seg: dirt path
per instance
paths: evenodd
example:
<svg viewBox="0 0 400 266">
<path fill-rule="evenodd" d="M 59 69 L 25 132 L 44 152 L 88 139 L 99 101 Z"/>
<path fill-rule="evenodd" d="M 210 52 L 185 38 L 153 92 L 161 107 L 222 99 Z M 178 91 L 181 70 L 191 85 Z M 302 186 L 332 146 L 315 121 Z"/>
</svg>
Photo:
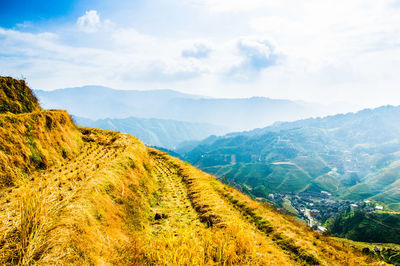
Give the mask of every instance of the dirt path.
<svg viewBox="0 0 400 266">
<path fill-rule="evenodd" d="M 178 173 L 176 167 L 170 165 L 163 159 L 159 157 L 153 157 L 155 165 L 156 175 L 159 186 L 159 193 L 160 197 L 157 205 L 152 208 L 155 220 L 153 224 L 153 233 L 158 234 L 171 232 L 176 233 L 181 228 L 186 228 L 191 227 L 191 230 L 196 230 L 196 228 L 204 228 L 204 225 L 200 221 L 197 213 L 193 207 L 188 196 L 187 188 L 186 187 Z"/>
<path fill-rule="evenodd" d="M 180 166 L 171 166 L 169 160 L 165 158 L 155 156 L 154 160 L 156 165 L 156 173 L 161 190 L 160 191 L 161 197 L 158 205 L 153 208 L 154 213 L 159 215 L 166 214 L 165 218 L 155 221 L 153 225 L 153 233 L 159 234 L 178 231 L 178 228 L 186 228 L 187 231 L 208 227 L 206 220 L 202 223 L 198 213 L 194 207 L 188 194 L 189 190 L 178 170 Z M 258 242 L 262 237 L 262 244 L 259 241 L 258 246 L 268 244 L 268 250 L 263 250 L 274 255 L 279 254 L 280 261 L 284 261 L 285 265 L 297 263 L 295 258 L 287 250 L 283 250 L 274 241 L 263 232 L 257 228 L 251 217 L 244 215 L 241 211 L 237 209 L 223 197 L 219 196 L 216 200 L 216 205 L 223 206 L 226 219 L 236 217 L 240 218 L 240 224 L 249 230 L 249 234 L 257 235 Z M 212 210 L 217 214 L 218 210 Z M 276 258 L 271 257 L 272 261 Z M 207 206 L 211 209 L 213 207 Z M 273 263 L 270 265 L 277 265 Z"/>
</svg>

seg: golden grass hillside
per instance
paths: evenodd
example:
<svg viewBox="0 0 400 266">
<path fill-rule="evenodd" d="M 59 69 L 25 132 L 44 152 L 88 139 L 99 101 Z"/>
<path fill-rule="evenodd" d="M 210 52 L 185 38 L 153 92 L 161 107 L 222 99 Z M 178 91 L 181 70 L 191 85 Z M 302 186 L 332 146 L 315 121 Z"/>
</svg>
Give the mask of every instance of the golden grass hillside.
<svg viewBox="0 0 400 266">
<path fill-rule="evenodd" d="M 250 265 L 382 265 L 375 257 L 362 254 L 331 239 L 314 233 L 293 221 L 291 217 L 283 216 L 268 207 L 253 201 L 246 196 L 227 186 L 195 168 L 165 154 L 148 148 L 131 136 L 114 132 L 92 129 L 80 129 L 80 134 L 83 139 L 79 154 L 44 170 L 40 170 L 18 182 L 18 186 L 12 186 L 2 191 L 0 219 L 0 264 L 19 264 L 132 265 L 231 265 L 235 264 Z"/>
<path fill-rule="evenodd" d="M 4 113 L 9 112 L 16 114 L 21 113 L 26 113 L 41 110 L 38 101 L 29 88 L 26 84 L 24 80 L 17 80 L 10 77 L 0 77 L 0 113 Z"/>
<path fill-rule="evenodd" d="M 104 130 L 76 127 L 64 111 L 37 111 L 23 114 L 5 114 L 0 119 L 1 140 L 2 184 L 0 188 L 0 265 L 235 265 L 384 265 L 376 256 L 363 254 L 341 242 L 315 233 L 294 221 L 291 217 L 281 215 L 268 206 L 256 202 L 234 189 L 221 183 L 211 176 L 177 159 L 157 150 L 149 148 L 130 135 Z"/>
<path fill-rule="evenodd" d="M 34 170 L 45 169 L 52 165 L 76 154 L 82 141 L 78 131 L 67 112 L 63 111 L 36 111 L 31 113 L 17 114 L 8 113 L 6 114 L 0 114 L 0 187 L 9 186 L 15 183 L 16 180 L 26 177 Z"/>
</svg>

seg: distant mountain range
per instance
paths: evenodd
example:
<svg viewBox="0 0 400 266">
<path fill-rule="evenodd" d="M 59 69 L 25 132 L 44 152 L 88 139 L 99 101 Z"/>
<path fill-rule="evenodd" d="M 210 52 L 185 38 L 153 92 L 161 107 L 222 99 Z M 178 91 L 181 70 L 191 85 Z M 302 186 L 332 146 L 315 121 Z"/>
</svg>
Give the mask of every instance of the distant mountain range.
<svg viewBox="0 0 400 266">
<path fill-rule="evenodd" d="M 336 113 L 344 110 L 348 111 L 351 106 L 329 106 L 329 107 L 311 103 L 258 97 L 238 99 L 219 99 L 187 94 L 171 90 L 151 90 L 147 91 L 127 90 L 117 90 L 100 86 L 85 86 L 49 91 L 36 90 L 35 92 L 44 108 L 51 109 L 65 109 L 73 115 L 94 119 L 138 117 L 139 118 L 153 118 L 201 123 L 209 123 L 226 127 L 232 130 L 243 130 L 266 126 L 278 121 L 292 121 L 300 119 Z"/>
<path fill-rule="evenodd" d="M 95 120 L 73 116 L 74 119 L 77 125 L 118 131 L 130 134 L 137 137 L 146 144 L 171 149 L 175 149 L 180 142 L 201 140 L 211 135 L 221 135 L 227 132 L 226 128 L 210 124 L 185 122 L 172 120 L 138 118 L 132 117 L 120 119 L 112 119 L 110 118 Z"/>
<path fill-rule="evenodd" d="M 182 146 L 176 151 L 184 154 L 185 159 L 206 171 L 227 179 L 249 189 L 249 194 L 255 187 L 265 198 L 268 193 L 279 191 L 284 192 L 319 191 L 324 190 L 346 199 L 371 199 L 384 202 L 393 209 L 400 210 L 400 107 L 387 106 L 371 110 L 367 109 L 359 112 L 314 119 L 301 120 L 293 122 L 277 123 L 271 126 L 247 132 L 232 133 L 221 137 L 211 137 L 199 143 L 193 148 L 193 143 L 189 143 L 189 147 Z"/>
</svg>

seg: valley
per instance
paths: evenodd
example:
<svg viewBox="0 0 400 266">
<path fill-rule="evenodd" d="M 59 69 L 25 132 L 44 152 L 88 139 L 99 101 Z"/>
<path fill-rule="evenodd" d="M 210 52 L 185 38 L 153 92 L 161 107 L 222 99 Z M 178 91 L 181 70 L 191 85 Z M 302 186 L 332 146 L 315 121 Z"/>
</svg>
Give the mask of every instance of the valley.
<svg viewBox="0 0 400 266">
<path fill-rule="evenodd" d="M 65 111 L 43 111 L 39 109 L 20 114 L 8 113 L 0 115 L 2 140 L 0 152 L 0 162 L 2 169 L 0 224 L 0 263 L 4 265 L 22 264 L 27 265 L 60 264 L 97 265 L 131 264 L 170 265 L 229 265 L 233 264 L 272 265 L 385 265 L 378 253 L 365 254 L 339 241 L 312 231 L 291 217 L 280 213 L 269 205 L 260 203 L 185 162 L 149 147 L 130 135 L 101 129 L 76 127 Z M 10 84 L 16 85 L 14 80 L 6 80 Z M 25 83 L 20 82 L 21 88 L 26 89 Z"/>
<path fill-rule="evenodd" d="M 400 0 L 366 1 L 158 0 L 90 1 L 86 0 L 54 1 L 0 0 L 0 266 L 72 265 L 93 266 L 204 266 L 310 266 L 367 266 L 400 265 L 400 74 Z"/>
<path fill-rule="evenodd" d="M 399 107 L 386 106 L 371 110 L 364 110 L 359 112 L 314 119 L 307 119 L 294 122 L 278 123 L 272 126 L 247 132 L 231 133 L 221 137 L 207 139 L 186 150 L 182 149 L 185 159 L 206 171 L 241 188 L 255 197 L 267 198 L 268 194 L 278 192 L 317 192 L 326 191 L 339 199 L 356 201 L 371 200 L 379 202 L 389 209 L 396 211 L 399 207 L 400 200 L 398 187 L 399 177 L 399 137 L 400 133 L 399 126 Z"/>
</svg>

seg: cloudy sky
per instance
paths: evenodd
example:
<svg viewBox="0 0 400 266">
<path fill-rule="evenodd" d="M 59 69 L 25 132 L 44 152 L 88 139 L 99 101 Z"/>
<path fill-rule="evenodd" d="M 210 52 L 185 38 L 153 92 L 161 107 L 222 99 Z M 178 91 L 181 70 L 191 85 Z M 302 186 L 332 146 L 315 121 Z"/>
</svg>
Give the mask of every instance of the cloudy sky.
<svg viewBox="0 0 400 266">
<path fill-rule="evenodd" d="M 103 0 L 57 0 L 0 0 L 0 75 L 10 75 L 17 78 L 24 77 L 32 88 L 47 90 L 92 84 L 103 85 L 119 89 L 173 89 L 185 92 L 216 97 L 240 97 L 261 96 L 329 103 L 342 101 L 364 106 L 374 106 L 386 104 L 400 105 L 400 0 L 280 0 L 123 0 L 119 1 Z"/>
</svg>

